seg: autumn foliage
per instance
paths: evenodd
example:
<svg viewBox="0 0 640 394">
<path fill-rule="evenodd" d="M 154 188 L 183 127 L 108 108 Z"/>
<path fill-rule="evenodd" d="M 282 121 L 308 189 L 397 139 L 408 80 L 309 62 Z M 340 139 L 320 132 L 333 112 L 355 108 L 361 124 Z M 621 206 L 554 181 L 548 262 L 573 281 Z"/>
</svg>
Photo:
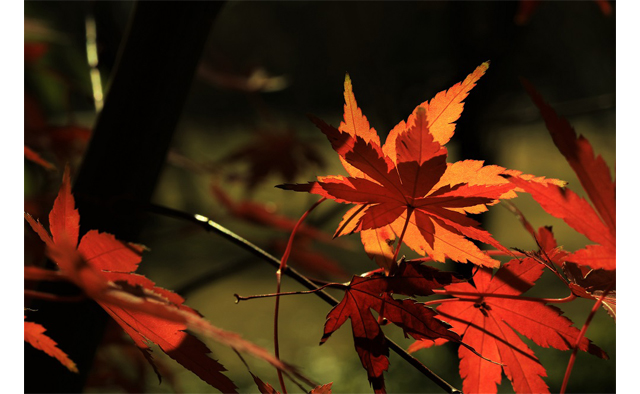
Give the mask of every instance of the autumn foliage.
<svg viewBox="0 0 640 394">
<path fill-rule="evenodd" d="M 358 233 L 365 252 L 375 263 L 369 272 L 353 275 L 348 283 L 325 283 L 322 287 L 343 290 L 342 298 L 327 314 L 324 328 L 318 326 L 317 335 L 321 345 L 349 321 L 354 347 L 374 392 L 385 393 L 391 343 L 382 330 L 389 323 L 415 341 L 407 351 L 419 355 L 435 345 L 456 344 L 464 393 L 496 393 L 504 372 L 516 393 L 543 393 L 551 391 L 544 379 L 548 372 L 520 335 L 540 346 L 565 351 L 579 350 L 607 360 L 607 354 L 584 336 L 584 328 L 565 317 L 557 305 L 582 297 L 602 306 L 615 320 L 616 221 L 615 185 L 609 168 L 584 136 L 578 136 L 569 123 L 557 114 L 528 81 L 523 84 L 542 115 L 555 145 L 576 173 L 589 199 L 580 197 L 562 181 L 474 160 L 450 161 L 446 144 L 455 137 L 456 121 L 463 115 L 464 101 L 489 68 L 487 61 L 458 83 L 423 102 L 389 131 L 384 144 L 357 103 L 349 74 L 344 81 L 344 116 L 337 128 L 314 116 L 309 116 L 337 154 L 348 175 L 325 175 L 307 183 L 278 185 L 282 189 L 313 194 L 349 206 L 336 230 L 333 238 Z M 95 229 L 80 234 L 81 213 L 76 209 L 68 166 L 48 219 L 48 229 L 27 212 L 24 218 L 46 247 L 46 255 L 56 264 L 56 271 L 25 265 L 25 279 L 34 281 L 63 280 L 76 284 L 86 297 L 94 299 L 128 335 L 159 376 L 149 345 L 155 342 L 162 351 L 220 392 L 237 393 L 237 387 L 225 373 L 224 360 L 214 360 L 200 336 L 267 362 L 311 393 L 341 392 L 339 387 L 318 383 L 278 357 L 271 352 L 217 326 L 185 304 L 181 295 L 156 286 L 152 280 L 136 272 L 146 249 Z M 573 252 L 558 246 L 550 227 L 533 228 L 520 213 L 520 220 L 539 248 L 525 251 L 504 246 L 472 216 L 526 192 L 548 213 L 562 220 L 593 243 Z M 276 214 L 250 200 L 234 201 L 216 181 L 211 188 L 212 194 L 230 215 L 260 226 L 327 243 L 336 242 L 316 228 Z M 296 175 L 295 160 L 284 150 L 272 168 L 263 143 L 256 143 L 228 156 L 228 161 L 250 156 L 249 190 L 255 189 L 269 171 L 280 172 L 287 183 Z M 76 365 L 39 324 L 25 321 L 25 341 L 55 358 L 71 372 L 78 372 Z M 345 275 L 341 265 L 310 250 L 307 242 L 278 247 L 285 253 L 279 269 L 287 273 L 286 258 L 315 259 L 315 270 Z M 559 299 L 523 296 L 547 270 L 553 273 L 569 295 Z M 439 269 L 445 261 L 474 265 L 471 278 Z M 56 168 L 25 145 L 25 157 L 52 171 Z M 279 393 L 277 389 L 249 371 L 260 393 Z M 399 252 L 404 244 L 416 255 L 405 257 Z M 194 220 L 210 226 L 212 221 L 197 214 Z M 286 134 L 287 147 L 300 145 Z M 307 161 L 322 163 L 314 152 Z M 308 292 L 322 292 L 317 285 Z"/>
</svg>

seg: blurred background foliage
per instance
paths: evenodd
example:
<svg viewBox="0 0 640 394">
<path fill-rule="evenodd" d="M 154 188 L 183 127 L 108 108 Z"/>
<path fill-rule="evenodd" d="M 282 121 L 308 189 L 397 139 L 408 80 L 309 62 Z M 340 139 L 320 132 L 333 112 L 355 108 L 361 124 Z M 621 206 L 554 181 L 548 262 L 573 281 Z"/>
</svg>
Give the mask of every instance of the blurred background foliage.
<svg viewBox="0 0 640 394">
<path fill-rule="evenodd" d="M 229 1 L 215 20 L 154 197 L 154 203 L 208 216 L 279 257 L 292 223 L 315 201 L 315 197 L 272 188 L 278 183 L 311 181 L 317 175 L 336 174 L 344 171 L 324 137 L 304 115 L 309 112 L 336 126 L 342 117 L 344 75 L 350 73 L 358 104 L 382 137 L 420 103 L 459 81 L 486 59 L 492 66 L 471 93 L 449 146 L 451 160 L 476 159 L 529 173 L 567 180 L 571 189 L 584 196 L 578 180 L 552 142 L 539 115 L 521 87 L 519 77 L 528 78 L 559 113 L 590 141 L 615 172 L 615 7 L 607 14 L 595 1 L 541 2 L 529 13 L 521 2 L 265 2 Z M 65 162 L 78 167 L 99 107 L 87 52 L 88 32 L 94 25 L 100 86 L 107 95 L 134 2 L 43 2 L 29 1 L 25 3 L 25 144 L 59 169 L 50 172 L 25 159 L 25 210 L 44 220 L 55 196 Z M 271 350 L 273 300 L 256 300 L 235 304 L 233 294 L 251 295 L 275 291 L 275 270 L 236 247 L 187 223 L 155 216 L 146 225 L 141 242 L 149 247 L 139 270 L 161 286 L 180 292 L 190 305 L 215 323 Z M 349 328 L 339 330 L 323 347 L 318 346 L 328 306 L 311 294 L 283 298 L 281 308 L 281 356 L 320 383 L 334 382 L 334 392 L 366 393 L 371 391 L 353 346 Z M 209 392 L 213 389 L 155 349 L 154 356 L 164 362 L 165 376 L 162 385 L 127 342 L 114 333 L 100 348 L 86 392 Z M 355 236 L 329 240 L 347 208 L 328 201 L 310 216 L 308 234 L 299 237 L 292 265 L 315 278 L 347 282 L 351 275 L 375 269 Z M 615 322 L 599 310 L 586 335 L 612 356 L 608 362 L 580 353 L 568 388 L 571 392 L 615 392 Z M 504 246 L 533 250 L 535 246 L 516 218 L 498 205 L 482 217 L 484 225 Z M 570 251 L 584 246 L 588 240 L 535 205 L 533 200 L 524 195 L 514 201 L 535 227 L 552 224 L 558 242 Z M 386 388 L 393 393 L 440 392 L 439 388 L 392 353 Z M 461 386 L 455 347 L 445 346 L 416 353 L 426 365 L 455 386 Z M 242 393 L 258 391 L 242 362 L 230 350 L 211 343 L 214 358 L 219 358 Z M 570 353 L 541 348 L 529 342 L 547 370 L 551 391 L 560 387 Z M 531 295 L 563 297 L 566 291 L 552 275 L 544 276 Z M 561 306 L 578 327 L 582 325 L 592 305 L 583 299 Z M 248 358 L 252 372 L 274 385 L 276 373 L 265 364 Z M 42 257 L 42 249 L 25 230 L 25 258 L 31 262 Z M 392 326 L 384 331 L 406 348 L 411 342 Z M 283 291 L 302 289 L 285 278 Z M 505 378 L 499 392 L 513 390 Z"/>
</svg>

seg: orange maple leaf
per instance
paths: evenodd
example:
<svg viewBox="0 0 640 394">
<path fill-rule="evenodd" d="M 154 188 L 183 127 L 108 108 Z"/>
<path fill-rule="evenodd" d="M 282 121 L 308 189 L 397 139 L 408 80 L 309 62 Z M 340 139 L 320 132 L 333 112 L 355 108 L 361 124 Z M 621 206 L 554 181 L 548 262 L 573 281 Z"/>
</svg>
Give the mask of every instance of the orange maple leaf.
<svg viewBox="0 0 640 394">
<path fill-rule="evenodd" d="M 357 105 L 349 76 L 345 80 L 345 93 L 344 120 L 337 129 L 314 117 L 310 118 L 328 138 L 350 176 L 327 176 L 306 184 L 287 184 L 277 186 L 284 189 L 314 193 L 339 202 L 357 204 L 345 214 L 335 236 L 360 232 L 366 252 L 388 273 L 394 264 L 401 241 L 421 255 L 427 254 L 437 261 L 443 262 L 447 257 L 458 262 L 469 262 L 482 266 L 497 267 L 500 263 L 482 251 L 467 238 L 477 240 L 504 251 L 509 252 L 474 220 L 465 214 L 487 211 L 487 206 L 497 203 L 500 198 L 515 198 L 514 187 L 500 175 L 507 174 L 545 184 L 550 183 L 563 184 L 556 180 L 547 180 L 497 166 L 484 166 L 482 161 L 468 160 L 447 164 L 447 151 L 444 146 L 454 134 L 455 122 L 463 111 L 463 101 L 490 65 L 487 61 L 481 65 L 463 81 L 417 106 L 406 122 L 402 121 L 391 130 L 385 144 L 381 146 L 379 137 Z M 394 255 L 392 245 L 397 237 L 400 239 Z"/>
</svg>

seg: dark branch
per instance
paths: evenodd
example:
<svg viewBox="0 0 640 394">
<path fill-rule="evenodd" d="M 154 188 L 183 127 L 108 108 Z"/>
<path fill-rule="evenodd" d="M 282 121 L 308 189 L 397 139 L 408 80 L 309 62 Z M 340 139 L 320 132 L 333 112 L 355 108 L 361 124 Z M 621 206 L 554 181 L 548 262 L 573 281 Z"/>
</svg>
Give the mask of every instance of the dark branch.
<svg viewBox="0 0 640 394">
<path fill-rule="evenodd" d="M 197 225 L 208 231 L 212 231 L 272 265 L 276 269 L 280 269 L 280 260 L 265 251 L 259 247 L 210 219 L 204 216 L 196 214 L 192 214 L 166 207 L 153 204 L 148 204 L 145 210 L 158 214 L 188 221 Z M 390 349 L 392 350 L 412 366 L 439 386 L 447 393 L 463 393 L 451 385 L 436 374 L 418 360 L 397 344 L 388 338 L 386 338 Z M 291 267 L 287 267 L 282 273 L 286 275 L 310 290 L 319 297 L 332 306 L 336 306 L 340 302 L 327 293 L 303 275 Z"/>
</svg>

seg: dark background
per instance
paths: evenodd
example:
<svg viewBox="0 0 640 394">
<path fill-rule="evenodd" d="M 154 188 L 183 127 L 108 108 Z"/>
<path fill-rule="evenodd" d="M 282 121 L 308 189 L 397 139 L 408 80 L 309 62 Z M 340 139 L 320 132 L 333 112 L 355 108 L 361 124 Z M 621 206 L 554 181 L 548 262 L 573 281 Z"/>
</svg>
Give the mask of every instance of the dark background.
<svg viewBox="0 0 640 394">
<path fill-rule="evenodd" d="M 163 165 L 157 183 L 151 176 L 152 202 L 209 216 L 264 248 L 288 235 L 236 219 L 209 192 L 214 180 L 233 198 L 267 203 L 275 211 L 296 219 L 315 199 L 272 188 L 286 179 L 273 172 L 252 188 L 246 186 L 247 162 L 231 166 L 219 161 L 262 133 L 277 135 L 290 130 L 297 140 L 315 147 L 326 166 L 301 166 L 293 181 L 304 182 L 320 175 L 340 173 L 340 164 L 321 134 L 304 116 L 311 112 L 337 127 L 342 115 L 344 75 L 350 73 L 359 105 L 381 137 L 419 104 L 462 79 L 484 61 L 491 60 L 491 67 L 469 96 L 449 148 L 452 159 L 477 159 L 530 173 L 568 180 L 571 188 L 582 194 L 578 181 L 551 142 L 538 114 L 518 82 L 525 76 L 575 129 L 589 138 L 599 154 L 615 169 L 615 2 L 609 17 L 592 1 L 541 2 L 524 24 L 514 22 L 522 4 L 516 1 L 474 2 L 234 2 L 222 3 L 209 32 L 201 57 L 173 135 L 157 137 L 171 141 L 169 160 Z M 105 91 L 109 91 L 135 3 L 127 2 L 31 2 L 25 2 L 25 42 L 45 42 L 48 50 L 36 63 L 25 64 L 25 94 L 37 101 L 48 124 L 60 126 L 72 123 L 91 129 L 97 122 L 86 56 L 86 17 L 95 17 L 100 71 Z M 204 286 L 188 291 L 187 302 L 214 323 L 270 349 L 272 303 L 264 301 L 234 305 L 232 294 L 266 293 L 275 290 L 272 269 L 250 258 L 231 244 L 168 218 L 144 217 L 136 240 L 150 247 L 140 270 L 160 285 L 174 290 L 209 272 L 219 272 Z M 304 368 L 304 372 L 322 382 L 334 381 L 335 392 L 368 392 L 366 373 L 360 366 L 346 327 L 322 347 L 317 347 L 328 306 L 307 295 L 282 301 L 283 358 Z M 615 323 L 599 311 L 587 334 L 613 358 L 608 363 L 583 354 L 578 358 L 568 390 L 575 392 L 615 392 Z M 25 160 L 25 209 L 45 217 L 59 185 L 60 172 L 48 173 Z M 514 217 L 498 206 L 483 218 L 486 227 L 502 244 L 531 250 L 534 246 Z M 392 354 L 387 386 L 390 392 L 435 392 L 439 389 Z M 553 225 L 558 241 L 571 251 L 583 246 L 587 240 L 522 197 L 515 201 L 535 226 Z M 159 59 L 156 65 L 137 61 L 160 87 L 177 81 L 159 34 L 147 37 L 153 53 L 138 55 Z M 353 275 L 376 268 L 363 254 L 357 237 L 349 237 L 350 250 L 316 245 Z M 416 354 L 428 366 L 455 385 L 460 386 L 455 349 L 445 348 Z M 548 371 L 551 390 L 559 390 L 569 353 L 532 347 Z M 255 389 L 248 373 L 232 352 L 212 345 L 212 349 L 243 393 Z M 309 220 L 331 235 L 345 208 L 325 205 Z M 179 386 L 186 392 L 211 392 L 204 383 L 168 359 Z M 60 168 L 70 161 L 74 175 L 82 162 L 82 154 L 59 155 L 41 152 Z M 580 327 L 590 308 L 589 302 L 568 304 L 566 313 Z M 273 370 L 252 359 L 253 372 L 275 385 Z M 172 387 L 149 376 L 147 392 L 170 392 Z M 167 22 L 178 39 L 192 32 L 193 26 Z M 549 286 L 540 292 L 546 296 L 564 295 L 552 278 L 543 278 Z M 266 75 L 268 84 L 247 87 L 250 75 Z M 38 147 L 44 137 L 35 138 L 25 129 L 25 143 Z M 385 332 L 405 346 L 411 343 L 390 327 Z M 127 153 L 125 148 L 107 152 L 114 163 Z M 162 114 L 177 105 L 167 102 L 152 105 Z M 158 142 L 151 133 L 144 143 L 151 147 Z M 113 385 L 95 389 L 107 393 L 119 389 Z M 501 392 L 512 390 L 505 377 Z M 131 92 L 143 86 L 131 83 Z M 159 348 L 153 354 L 162 360 Z M 180 42 L 188 50 L 191 42 Z"/>
</svg>

